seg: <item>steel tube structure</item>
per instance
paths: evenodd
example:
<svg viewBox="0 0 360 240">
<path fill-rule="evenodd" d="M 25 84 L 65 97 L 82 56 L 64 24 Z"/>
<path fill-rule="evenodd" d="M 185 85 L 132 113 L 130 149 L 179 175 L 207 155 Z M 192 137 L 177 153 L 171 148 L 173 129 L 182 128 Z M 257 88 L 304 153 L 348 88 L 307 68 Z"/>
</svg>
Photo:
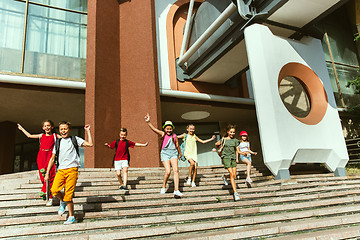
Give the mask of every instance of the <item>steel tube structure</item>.
<svg viewBox="0 0 360 240">
<path fill-rule="evenodd" d="M 199 49 L 202 45 L 219 27 L 231 16 L 233 12 L 235 12 L 237 8 L 235 4 L 231 3 L 224 11 L 209 27 L 195 42 L 182 57 L 179 58 L 178 65 L 181 66 Z"/>
</svg>

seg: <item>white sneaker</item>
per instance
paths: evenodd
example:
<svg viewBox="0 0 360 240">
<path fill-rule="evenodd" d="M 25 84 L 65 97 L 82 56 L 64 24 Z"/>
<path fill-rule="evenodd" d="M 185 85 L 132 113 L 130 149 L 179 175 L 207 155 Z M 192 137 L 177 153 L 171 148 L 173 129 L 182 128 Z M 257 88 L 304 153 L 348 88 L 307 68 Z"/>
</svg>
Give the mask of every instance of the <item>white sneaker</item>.
<svg viewBox="0 0 360 240">
<path fill-rule="evenodd" d="M 178 190 L 173 192 L 174 196 L 179 196 L 180 197 L 184 195 L 183 193 L 182 193 Z"/>
<path fill-rule="evenodd" d="M 239 195 L 236 191 L 236 193 L 234 193 L 234 199 L 235 201 L 239 201 L 240 199 Z"/>
<path fill-rule="evenodd" d="M 161 194 L 165 194 L 166 190 L 165 188 L 161 188 L 160 193 Z"/>
<path fill-rule="evenodd" d="M 195 182 L 192 182 L 191 185 L 191 187 L 196 187 L 196 186 Z"/>
<path fill-rule="evenodd" d="M 64 222 L 65 226 L 66 225 L 75 223 L 75 217 L 73 216 L 69 216 L 67 220 L 67 221 Z"/>
<path fill-rule="evenodd" d="M 225 184 L 227 187 L 228 183 L 226 179 L 225 174 L 224 175 L 223 173 L 222 178 L 224 182 L 224 186 Z"/>
<path fill-rule="evenodd" d="M 186 185 L 189 185 L 190 187 L 191 183 L 191 178 L 188 178 L 187 183 L 186 181 Z"/>
<path fill-rule="evenodd" d="M 51 198 L 46 202 L 46 206 L 52 206 L 53 204 L 53 199 Z"/>
<path fill-rule="evenodd" d="M 248 178 L 246 178 L 246 182 L 251 183 L 253 182 L 250 177 Z"/>
<path fill-rule="evenodd" d="M 58 211 L 58 215 L 62 216 L 60 215 L 64 214 L 67 204 L 66 202 L 60 201 L 60 206 Z"/>
</svg>

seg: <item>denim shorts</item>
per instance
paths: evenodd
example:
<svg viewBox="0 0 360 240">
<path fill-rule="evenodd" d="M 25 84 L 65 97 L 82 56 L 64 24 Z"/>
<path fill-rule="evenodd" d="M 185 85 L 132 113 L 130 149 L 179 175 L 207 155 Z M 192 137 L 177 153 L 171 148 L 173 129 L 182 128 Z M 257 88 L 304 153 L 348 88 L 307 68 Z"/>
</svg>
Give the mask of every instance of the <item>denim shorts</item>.
<svg viewBox="0 0 360 240">
<path fill-rule="evenodd" d="M 240 153 L 240 158 L 243 162 L 244 159 L 248 159 L 251 163 L 252 160 L 251 159 L 251 154 L 247 154 L 247 156 L 245 156 L 241 154 Z"/>
<path fill-rule="evenodd" d="M 171 159 L 177 159 L 178 157 L 178 152 L 177 150 L 173 150 L 165 149 L 167 150 L 162 150 L 160 154 L 162 163 L 164 161 L 169 161 Z"/>
</svg>

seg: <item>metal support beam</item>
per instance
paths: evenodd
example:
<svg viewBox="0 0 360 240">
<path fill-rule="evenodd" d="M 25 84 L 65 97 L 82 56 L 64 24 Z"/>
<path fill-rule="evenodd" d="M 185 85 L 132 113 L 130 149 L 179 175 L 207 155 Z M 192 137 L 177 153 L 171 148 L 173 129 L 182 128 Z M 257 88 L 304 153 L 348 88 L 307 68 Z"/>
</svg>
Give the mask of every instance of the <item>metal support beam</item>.
<svg viewBox="0 0 360 240">
<path fill-rule="evenodd" d="M 189 35 L 190 30 L 190 26 L 191 18 L 193 10 L 193 8 L 195 0 L 191 0 L 189 4 L 189 6 L 185 28 L 183 37 L 182 44 L 180 52 L 180 59 L 183 56 L 185 49 L 187 46 L 189 39 L 190 33 Z"/>
<path fill-rule="evenodd" d="M 224 11 L 209 27 L 196 41 L 188 50 L 183 56 L 179 58 L 178 64 L 179 66 L 183 66 L 186 61 L 198 50 L 201 46 L 218 28 L 235 12 L 237 8 L 235 4 L 231 3 Z"/>
</svg>

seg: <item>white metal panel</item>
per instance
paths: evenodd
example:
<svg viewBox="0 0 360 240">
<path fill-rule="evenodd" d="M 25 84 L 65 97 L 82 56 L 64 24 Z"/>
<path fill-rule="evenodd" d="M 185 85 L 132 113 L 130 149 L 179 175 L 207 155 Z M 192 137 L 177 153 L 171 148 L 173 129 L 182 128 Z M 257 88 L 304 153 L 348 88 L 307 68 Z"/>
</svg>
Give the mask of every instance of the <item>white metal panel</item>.
<svg viewBox="0 0 360 240">
<path fill-rule="evenodd" d="M 308 37 L 303 38 L 301 42 L 274 36 L 266 26 L 255 24 L 245 29 L 245 37 L 255 101 L 256 110 L 262 146 L 264 161 L 273 174 L 277 175 L 280 170 L 288 170 L 292 162 L 309 162 L 325 163 L 329 170 L 334 171 L 338 168 L 343 168 L 349 159 L 335 102 L 320 40 Z M 327 97 L 327 105 L 325 114 L 319 123 L 311 125 L 305 124 L 294 117 L 285 107 L 280 97 L 278 86 L 278 78 L 281 69 L 288 63 L 298 63 L 311 69 L 317 75 L 325 89 Z M 318 158 L 319 154 L 323 157 Z"/>
<path fill-rule="evenodd" d="M 305 25 L 310 22 L 324 12 L 340 1 L 341 0 L 290 0 L 268 18 L 269 20 L 301 28 Z"/>
</svg>

